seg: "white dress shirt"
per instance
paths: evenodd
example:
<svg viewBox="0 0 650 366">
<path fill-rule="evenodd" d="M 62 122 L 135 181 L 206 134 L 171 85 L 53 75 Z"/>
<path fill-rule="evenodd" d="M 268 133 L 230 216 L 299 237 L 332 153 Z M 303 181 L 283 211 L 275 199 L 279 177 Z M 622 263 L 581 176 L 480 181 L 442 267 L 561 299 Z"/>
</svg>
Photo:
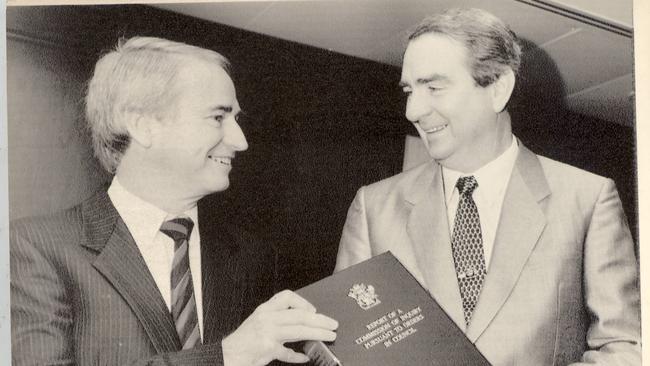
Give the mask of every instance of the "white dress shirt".
<svg viewBox="0 0 650 366">
<path fill-rule="evenodd" d="M 108 190 L 108 194 L 112 202 L 131 234 L 168 308 L 171 313 L 171 275 L 174 252 L 174 241 L 168 236 L 159 230 L 163 222 L 179 216 L 170 214 L 136 196 L 128 191 L 114 178 Z M 197 311 L 200 334 L 203 339 L 203 323 L 201 273 L 200 237 L 199 233 L 197 207 L 195 206 L 183 214 L 191 219 L 194 223 L 189 242 L 189 260 Z"/>
<path fill-rule="evenodd" d="M 443 178 L 449 228 L 449 232 L 453 235 L 455 216 L 460 198 L 456 183 L 460 177 L 469 176 L 474 176 L 478 184 L 472 196 L 477 207 L 479 214 L 486 268 L 489 269 L 490 261 L 506 189 L 518 154 L 518 144 L 516 139 L 513 135 L 510 147 L 495 159 L 472 173 L 463 173 L 442 167 Z"/>
</svg>

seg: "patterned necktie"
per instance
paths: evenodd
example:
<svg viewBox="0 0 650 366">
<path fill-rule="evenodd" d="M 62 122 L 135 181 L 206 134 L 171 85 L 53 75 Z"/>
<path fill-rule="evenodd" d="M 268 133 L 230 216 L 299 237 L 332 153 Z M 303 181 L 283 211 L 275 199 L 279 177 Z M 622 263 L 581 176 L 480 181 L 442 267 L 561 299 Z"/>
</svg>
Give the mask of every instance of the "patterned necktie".
<svg viewBox="0 0 650 366">
<path fill-rule="evenodd" d="M 201 343 L 198 321 L 196 302 L 193 289 L 192 277 L 189 265 L 189 257 L 188 253 L 189 245 L 189 239 L 193 226 L 192 220 L 188 218 L 177 218 L 164 222 L 159 230 L 174 240 L 175 246 L 171 275 L 171 291 L 172 295 L 171 302 L 171 312 L 179 338 L 184 349 L 192 348 Z"/>
<path fill-rule="evenodd" d="M 486 271 L 486 267 L 482 242 L 482 236 L 478 211 L 472 196 L 473 191 L 478 187 L 478 183 L 473 176 L 459 178 L 456 186 L 460 194 L 460 197 L 455 219 L 452 237 L 452 251 L 462 302 L 466 324 L 469 324 L 481 290 Z"/>
</svg>

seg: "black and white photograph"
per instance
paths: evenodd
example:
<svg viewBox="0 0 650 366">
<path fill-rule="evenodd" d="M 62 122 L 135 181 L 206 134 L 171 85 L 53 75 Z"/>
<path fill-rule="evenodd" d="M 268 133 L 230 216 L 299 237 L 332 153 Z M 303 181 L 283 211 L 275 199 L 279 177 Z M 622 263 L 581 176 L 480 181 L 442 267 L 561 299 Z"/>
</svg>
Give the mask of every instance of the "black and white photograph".
<svg viewBox="0 0 650 366">
<path fill-rule="evenodd" d="M 638 68 L 639 34 L 634 0 L 298 0 L 56 4 L 9 1 L 6 8 L 6 135 L 7 223 L 2 223 L 7 258 L 7 312 L 2 315 L 11 365 L 203 365 L 248 366 L 303 364 L 335 366 L 398 365 L 641 365 L 643 214 L 643 142 L 639 84 L 649 75 Z"/>
</svg>

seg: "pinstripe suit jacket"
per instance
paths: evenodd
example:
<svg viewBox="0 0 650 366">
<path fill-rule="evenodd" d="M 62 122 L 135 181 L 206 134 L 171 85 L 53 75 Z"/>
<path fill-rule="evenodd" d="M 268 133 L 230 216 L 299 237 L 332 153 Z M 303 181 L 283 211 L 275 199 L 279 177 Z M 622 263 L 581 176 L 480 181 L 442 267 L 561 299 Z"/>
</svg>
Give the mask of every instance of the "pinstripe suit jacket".
<svg viewBox="0 0 650 366">
<path fill-rule="evenodd" d="M 274 252 L 239 234 L 235 235 L 206 215 L 206 209 L 199 203 L 203 287 L 204 331 L 204 345 L 191 350 L 182 351 L 172 318 L 128 230 L 105 192 L 101 191 L 78 206 L 48 217 L 17 220 L 12 223 L 10 244 L 12 347 L 13 365 L 57 364 L 104 365 L 146 364 L 159 365 L 214 365 L 222 364 L 221 339 L 236 328 L 258 305 L 270 297 L 274 290 Z"/>
</svg>

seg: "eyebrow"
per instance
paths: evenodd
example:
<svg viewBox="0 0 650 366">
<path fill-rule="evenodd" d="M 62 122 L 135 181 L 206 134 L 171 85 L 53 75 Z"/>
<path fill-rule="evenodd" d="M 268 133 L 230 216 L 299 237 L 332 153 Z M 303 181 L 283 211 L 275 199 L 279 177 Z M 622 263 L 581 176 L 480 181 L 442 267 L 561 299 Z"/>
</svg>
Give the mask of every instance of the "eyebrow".
<svg viewBox="0 0 650 366">
<path fill-rule="evenodd" d="M 232 106 L 223 105 L 219 105 L 210 108 L 210 111 L 220 111 L 228 113 L 232 111 L 233 110 Z"/>
<path fill-rule="evenodd" d="M 433 75 L 426 77 L 417 79 L 416 84 L 428 84 L 426 83 L 441 81 L 446 82 L 450 79 L 449 78 L 443 75 L 437 74 L 433 74 Z M 402 88 L 407 87 L 411 85 L 404 81 L 400 81 L 398 86 Z"/>
</svg>

